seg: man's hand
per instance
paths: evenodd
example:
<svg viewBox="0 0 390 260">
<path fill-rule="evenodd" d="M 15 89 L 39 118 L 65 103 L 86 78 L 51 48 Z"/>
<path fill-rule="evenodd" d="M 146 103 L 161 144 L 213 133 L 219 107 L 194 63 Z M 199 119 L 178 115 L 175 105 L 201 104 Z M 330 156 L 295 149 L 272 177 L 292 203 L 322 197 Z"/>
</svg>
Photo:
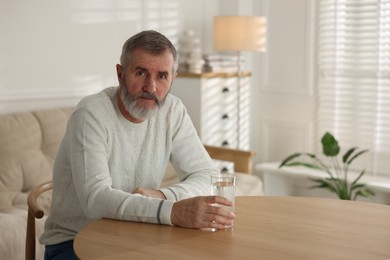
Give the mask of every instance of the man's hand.
<svg viewBox="0 0 390 260">
<path fill-rule="evenodd" d="M 161 191 L 157 190 L 142 188 L 137 188 L 131 193 L 134 194 L 140 194 L 146 197 L 150 197 L 162 199 L 166 200 L 166 198 L 164 194 Z"/>
<path fill-rule="evenodd" d="M 234 217 L 235 217 L 234 213 L 226 211 L 227 210 L 222 207 L 213 206 L 213 204 L 219 204 L 227 206 L 232 206 L 232 202 L 223 197 L 217 196 L 202 196 L 187 199 L 175 202 L 173 206 L 171 216 L 171 220 L 172 224 L 182 227 L 191 228 L 209 228 L 224 229 L 226 225 L 232 225 Z"/>
</svg>

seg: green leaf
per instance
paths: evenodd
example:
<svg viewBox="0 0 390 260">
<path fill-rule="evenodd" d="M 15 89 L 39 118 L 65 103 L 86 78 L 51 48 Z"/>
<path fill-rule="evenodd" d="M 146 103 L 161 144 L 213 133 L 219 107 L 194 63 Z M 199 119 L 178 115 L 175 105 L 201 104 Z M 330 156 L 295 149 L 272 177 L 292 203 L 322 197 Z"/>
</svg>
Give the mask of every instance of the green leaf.
<svg viewBox="0 0 390 260">
<path fill-rule="evenodd" d="M 290 161 L 302 155 L 302 153 L 295 153 L 291 155 L 284 159 L 280 165 L 279 166 L 280 169 L 282 167 Z"/>
<path fill-rule="evenodd" d="M 371 189 L 370 190 L 366 184 L 357 184 L 350 190 L 354 190 L 358 189 L 357 193 L 359 193 L 359 195 L 366 197 L 370 196 L 375 195 L 375 191 L 374 193 Z"/>
<path fill-rule="evenodd" d="M 354 155 L 348 162 L 346 162 L 348 165 L 352 163 L 352 161 L 362 154 L 367 152 L 370 150 L 366 149 L 364 150 L 363 150 Z"/>
<path fill-rule="evenodd" d="M 369 187 L 365 187 L 361 189 L 356 192 L 353 198 L 353 200 L 356 200 L 358 196 L 366 197 L 373 196 L 375 195 L 375 191 L 374 193 L 371 189 L 367 188 Z"/>
<path fill-rule="evenodd" d="M 337 194 L 338 192 L 338 191 L 335 184 L 333 183 L 335 179 L 330 178 L 324 179 L 312 178 L 308 178 L 312 181 L 317 183 L 319 184 L 309 187 L 310 189 L 317 188 L 323 188 L 327 189 L 332 192 Z"/>
<path fill-rule="evenodd" d="M 349 157 L 357 148 L 358 147 L 352 147 L 354 148 L 350 148 L 344 155 L 342 159 L 343 163 L 346 163 Z"/>
<path fill-rule="evenodd" d="M 365 189 L 360 191 L 359 194 L 360 195 L 364 197 L 374 196 L 375 194 L 375 192 L 368 188 Z"/>
<path fill-rule="evenodd" d="M 326 132 L 322 138 L 321 141 L 324 155 L 329 156 L 337 156 L 340 150 L 340 148 L 337 141 L 333 136 L 333 135 L 328 132 Z"/>
<path fill-rule="evenodd" d="M 367 188 L 368 187 L 364 184 L 359 184 L 361 183 L 353 185 L 353 188 L 352 186 L 351 191 L 355 191 L 357 189 Z"/>
<path fill-rule="evenodd" d="M 352 192 L 352 188 L 353 190 L 355 186 L 361 177 L 364 175 L 365 171 L 366 170 L 362 170 L 362 171 L 358 176 L 351 184 L 351 190 Z"/>
<path fill-rule="evenodd" d="M 365 197 L 371 195 L 369 194 L 374 195 L 374 192 L 368 188 L 369 187 L 365 184 L 360 183 L 358 184 L 354 184 L 352 188 L 351 186 L 351 191 L 354 191 L 355 193 L 355 197 L 360 196 L 358 195 L 363 196 Z"/>
<path fill-rule="evenodd" d="M 318 166 L 310 163 L 302 162 L 293 162 L 285 164 L 285 166 L 303 166 L 308 168 L 317 169 L 322 170 L 320 169 L 323 169 Z"/>
<path fill-rule="evenodd" d="M 296 158 L 300 156 L 307 156 L 311 158 L 315 158 L 316 156 L 314 154 L 308 153 L 295 153 L 291 155 L 284 159 L 280 165 L 279 164 L 279 168 L 284 167 L 282 166 L 287 166 L 288 163 Z"/>
</svg>

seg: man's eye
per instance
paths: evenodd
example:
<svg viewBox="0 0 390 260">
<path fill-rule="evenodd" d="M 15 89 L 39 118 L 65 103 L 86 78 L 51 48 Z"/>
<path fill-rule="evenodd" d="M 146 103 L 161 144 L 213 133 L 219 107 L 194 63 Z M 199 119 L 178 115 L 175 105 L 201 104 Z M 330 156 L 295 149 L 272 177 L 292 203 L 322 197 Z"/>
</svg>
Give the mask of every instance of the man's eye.
<svg viewBox="0 0 390 260">
<path fill-rule="evenodd" d="M 167 75 L 165 74 L 161 74 L 163 73 L 159 74 L 159 78 L 162 79 L 166 79 L 167 77 Z"/>
<path fill-rule="evenodd" d="M 146 72 L 144 71 L 137 71 L 136 74 L 138 76 L 146 76 Z"/>
</svg>

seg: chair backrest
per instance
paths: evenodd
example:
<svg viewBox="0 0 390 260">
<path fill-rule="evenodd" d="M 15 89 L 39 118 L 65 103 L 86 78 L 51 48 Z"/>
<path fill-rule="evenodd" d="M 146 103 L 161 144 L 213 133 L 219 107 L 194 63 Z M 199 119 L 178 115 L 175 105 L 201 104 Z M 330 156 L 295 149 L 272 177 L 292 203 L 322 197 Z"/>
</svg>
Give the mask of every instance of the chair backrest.
<svg viewBox="0 0 390 260">
<path fill-rule="evenodd" d="M 205 145 L 205 147 L 211 158 L 213 159 L 232 162 L 234 163 L 234 170 L 238 172 L 251 174 L 252 172 L 252 160 L 255 155 L 255 151 L 246 151 L 242 150 L 223 147 L 219 147 L 215 146 Z"/>
<path fill-rule="evenodd" d="M 28 210 L 26 236 L 25 259 L 28 260 L 35 260 L 36 246 L 35 223 L 35 218 L 41 219 L 44 215 L 44 212 L 38 204 L 37 200 L 40 195 L 45 192 L 52 189 L 53 185 L 52 181 L 48 181 L 41 184 L 35 187 L 29 192 L 27 200 Z"/>
</svg>

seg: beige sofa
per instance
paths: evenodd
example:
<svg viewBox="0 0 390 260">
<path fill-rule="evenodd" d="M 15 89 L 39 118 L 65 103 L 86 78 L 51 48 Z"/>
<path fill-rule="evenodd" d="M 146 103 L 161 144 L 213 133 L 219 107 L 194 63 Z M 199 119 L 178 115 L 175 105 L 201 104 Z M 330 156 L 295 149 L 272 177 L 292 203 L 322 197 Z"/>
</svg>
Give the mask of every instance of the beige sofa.
<svg viewBox="0 0 390 260">
<path fill-rule="evenodd" d="M 24 259 L 27 211 L 27 194 L 34 186 L 51 179 L 54 160 L 58 147 L 65 130 L 67 121 L 73 109 L 69 108 L 47 110 L 0 115 L 0 259 L 15 260 Z M 238 186 L 237 195 L 262 195 L 262 190 L 261 182 L 257 177 L 245 174 L 238 176 Z M 167 185 L 176 181 L 174 170 L 169 167 L 163 185 Z M 49 193 L 40 198 L 40 205 L 47 211 L 51 201 L 51 194 Z M 36 229 L 37 238 L 42 232 L 44 219 L 37 220 Z M 36 250 L 37 259 L 43 259 L 43 246 L 37 243 Z"/>
</svg>

